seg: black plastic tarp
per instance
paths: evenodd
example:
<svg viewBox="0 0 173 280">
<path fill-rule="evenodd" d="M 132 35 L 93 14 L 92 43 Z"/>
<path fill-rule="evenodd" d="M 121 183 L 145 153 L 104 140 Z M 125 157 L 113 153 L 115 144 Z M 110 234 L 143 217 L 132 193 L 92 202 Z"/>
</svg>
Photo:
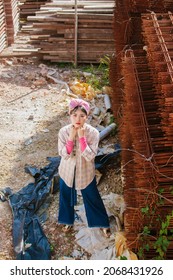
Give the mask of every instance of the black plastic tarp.
<svg viewBox="0 0 173 280">
<path fill-rule="evenodd" d="M 44 233 L 42 229 L 41 222 L 43 217 L 39 215 L 40 209 L 45 206 L 48 197 L 51 191 L 53 193 L 58 190 L 58 183 L 57 179 L 58 175 L 57 173 L 60 160 L 60 157 L 48 158 L 50 162 L 49 164 L 40 170 L 34 167 L 26 167 L 25 171 L 30 174 L 34 177 L 35 181 L 34 183 L 30 183 L 24 187 L 16 193 L 12 193 L 12 190 L 9 188 L 3 191 L 4 194 L 3 201 L 5 200 L 4 197 L 8 200 L 12 210 L 13 216 L 13 223 L 12 227 L 13 231 L 13 243 L 16 259 L 21 260 L 27 260 L 31 259 L 38 260 L 49 260 L 51 257 L 50 246 L 47 238 Z"/>
</svg>

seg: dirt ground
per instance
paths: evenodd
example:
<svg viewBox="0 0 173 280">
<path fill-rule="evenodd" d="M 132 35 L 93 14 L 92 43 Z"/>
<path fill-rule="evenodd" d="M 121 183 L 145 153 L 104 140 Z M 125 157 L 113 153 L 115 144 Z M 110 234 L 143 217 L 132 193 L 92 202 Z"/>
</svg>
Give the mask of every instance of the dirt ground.
<svg viewBox="0 0 173 280">
<path fill-rule="evenodd" d="M 24 169 L 25 165 L 31 165 L 39 168 L 47 165 L 47 157 L 52 157 L 57 156 L 57 135 L 60 128 L 68 122 L 67 106 L 71 97 L 62 89 L 63 83 L 67 83 L 75 78 L 76 70 L 65 67 L 59 69 L 57 65 L 51 65 L 51 69 L 55 69 L 58 79 L 63 82 L 57 85 L 53 81 L 46 78 L 41 70 L 40 62 L 29 59 L 17 59 L 5 59 L 0 61 L 0 133 L 1 137 L 0 144 L 0 190 L 10 186 L 14 193 L 32 181 L 31 176 L 25 173 Z M 51 245 L 52 249 L 52 259 L 60 259 L 65 257 L 69 258 L 74 257 L 73 252 L 78 252 L 76 259 L 88 259 L 88 254 L 75 243 L 74 233 L 64 234 L 57 222 L 58 200 L 58 194 L 51 196 L 51 204 L 48 212 L 48 218 L 43 227 Z M 0 259 L 15 259 L 13 251 L 12 236 L 12 214 L 8 202 L 0 202 L 0 232 L 1 236 L 0 241 Z M 119 165 L 115 166 L 108 166 L 104 171 L 98 187 L 102 195 L 111 192 L 122 194 L 121 182 Z M 101 147 L 108 146 L 117 142 L 116 135 L 111 135 L 101 142 Z M 91 119 L 91 124 L 94 124 L 94 120 Z M 100 102 L 99 99 L 95 102 Z M 93 107 L 95 103 L 92 103 Z"/>
</svg>

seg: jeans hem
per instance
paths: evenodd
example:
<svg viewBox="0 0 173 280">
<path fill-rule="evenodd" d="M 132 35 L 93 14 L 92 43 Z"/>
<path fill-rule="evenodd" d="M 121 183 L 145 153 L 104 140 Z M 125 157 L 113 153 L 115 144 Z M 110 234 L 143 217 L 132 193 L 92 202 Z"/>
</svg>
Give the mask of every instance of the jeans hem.
<svg viewBox="0 0 173 280">
<path fill-rule="evenodd" d="M 105 228 L 109 229 L 111 227 L 109 226 L 87 226 L 90 228 Z"/>
<path fill-rule="evenodd" d="M 58 221 L 58 224 L 65 225 L 73 226 L 74 224 L 75 223 L 70 224 L 72 223 L 67 223 Z"/>
</svg>

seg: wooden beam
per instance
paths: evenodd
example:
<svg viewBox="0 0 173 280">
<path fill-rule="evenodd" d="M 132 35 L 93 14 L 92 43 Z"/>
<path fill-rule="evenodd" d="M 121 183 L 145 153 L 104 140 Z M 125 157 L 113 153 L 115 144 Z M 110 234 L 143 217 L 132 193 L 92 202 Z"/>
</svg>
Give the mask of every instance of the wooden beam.
<svg viewBox="0 0 173 280">
<path fill-rule="evenodd" d="M 78 50 L 78 12 L 77 1 L 79 0 L 75 0 L 75 45 L 74 49 L 75 53 L 75 60 L 74 58 L 75 67 L 77 67 Z"/>
</svg>

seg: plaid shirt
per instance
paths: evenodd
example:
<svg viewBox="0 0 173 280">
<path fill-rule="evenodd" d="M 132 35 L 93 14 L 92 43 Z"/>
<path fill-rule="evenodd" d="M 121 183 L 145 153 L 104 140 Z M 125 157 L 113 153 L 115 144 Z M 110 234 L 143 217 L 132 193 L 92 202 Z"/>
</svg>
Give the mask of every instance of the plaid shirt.
<svg viewBox="0 0 173 280">
<path fill-rule="evenodd" d="M 66 143 L 69 138 L 69 134 L 70 128 L 72 124 L 67 125 L 61 128 L 58 135 L 58 152 L 61 157 L 61 161 L 59 167 L 59 173 L 60 177 L 64 180 L 67 186 L 72 187 L 75 179 L 75 188 L 79 190 L 86 188 L 90 184 L 94 178 L 95 174 L 95 162 L 94 162 L 98 147 L 99 139 L 99 132 L 95 128 L 90 125 L 85 123 L 84 125 L 85 131 L 85 135 L 87 143 L 87 146 L 83 152 L 80 150 L 79 139 L 77 135 L 74 143 L 74 147 L 72 153 L 68 155 L 66 148 Z"/>
</svg>

